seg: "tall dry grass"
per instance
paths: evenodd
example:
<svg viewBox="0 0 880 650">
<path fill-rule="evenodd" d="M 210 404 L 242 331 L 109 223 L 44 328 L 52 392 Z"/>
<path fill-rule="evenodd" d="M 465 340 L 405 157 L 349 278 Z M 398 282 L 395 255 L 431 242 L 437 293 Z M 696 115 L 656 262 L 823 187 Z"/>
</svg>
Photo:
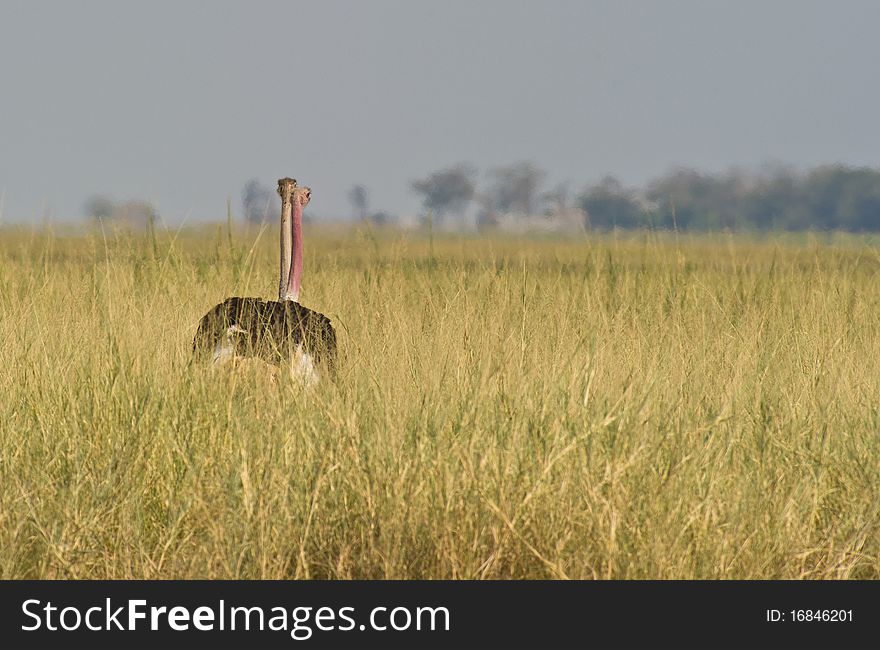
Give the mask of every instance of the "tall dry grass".
<svg viewBox="0 0 880 650">
<path fill-rule="evenodd" d="M 3 231 L 0 246 L 0 578 L 876 578 L 880 572 L 880 281 L 880 248 L 868 239 L 635 235 L 574 238 L 568 241 L 448 238 L 435 241 L 386 233 L 308 232 L 303 303 L 333 317 L 342 347 L 339 380 L 306 392 L 291 382 L 271 383 L 257 370 L 213 370 L 190 363 L 190 341 L 199 316 L 227 295 L 273 295 L 277 282 L 276 235 L 207 230 L 140 236 L 95 232 L 63 236 L 44 231 Z"/>
</svg>

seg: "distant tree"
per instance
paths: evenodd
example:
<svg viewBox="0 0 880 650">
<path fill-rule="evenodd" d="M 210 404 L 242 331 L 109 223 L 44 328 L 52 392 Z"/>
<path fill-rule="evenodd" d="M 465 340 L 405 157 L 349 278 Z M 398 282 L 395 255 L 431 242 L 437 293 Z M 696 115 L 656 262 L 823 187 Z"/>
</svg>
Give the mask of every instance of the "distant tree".
<svg viewBox="0 0 880 650">
<path fill-rule="evenodd" d="M 676 169 L 650 183 L 647 192 L 648 199 L 657 202 L 659 223 L 661 227 L 682 229 L 693 228 L 704 229 L 713 218 L 713 212 L 719 208 L 722 194 L 718 187 L 717 179 L 690 169 Z M 724 209 L 732 209 L 728 204 Z"/>
<path fill-rule="evenodd" d="M 623 187 L 619 180 L 611 176 L 606 176 L 597 184 L 586 189 L 579 199 L 579 205 L 587 214 L 591 226 L 602 228 L 633 228 L 646 225 L 647 219 L 642 203 L 638 199 L 636 193 Z"/>
<path fill-rule="evenodd" d="M 251 179 L 244 186 L 241 193 L 242 199 L 242 205 L 244 218 L 247 222 L 259 224 L 268 219 L 275 196 L 273 191 L 260 183 L 257 179 Z"/>
<path fill-rule="evenodd" d="M 362 221 L 367 218 L 369 210 L 369 194 L 367 188 L 363 185 L 357 184 L 352 186 L 347 195 L 350 202 L 353 208 L 355 218 Z"/>
<path fill-rule="evenodd" d="M 458 165 L 432 173 L 427 178 L 411 181 L 411 187 L 414 192 L 421 195 L 424 207 L 433 212 L 439 222 L 448 214 L 462 214 L 474 195 L 475 187 L 474 179 L 476 172 L 470 165 L 462 164 Z"/>
<path fill-rule="evenodd" d="M 131 200 L 119 202 L 115 202 L 104 196 L 94 196 L 87 201 L 85 207 L 86 214 L 95 220 L 112 222 L 118 225 L 144 227 L 155 223 L 158 217 L 155 207 L 149 201 L 137 200 Z"/>
<path fill-rule="evenodd" d="M 487 192 L 492 210 L 500 213 L 515 212 L 523 214 L 532 214 L 536 207 L 536 200 L 538 189 L 545 176 L 544 172 L 528 162 L 520 162 L 512 165 L 495 168 L 489 172 L 492 182 Z"/>
<path fill-rule="evenodd" d="M 545 213 L 550 214 L 557 211 L 566 209 L 571 206 L 569 205 L 570 197 L 570 185 L 567 181 L 559 183 L 550 190 L 541 195 L 541 201 L 546 205 Z"/>
<path fill-rule="evenodd" d="M 112 217 L 116 207 L 115 203 L 110 199 L 104 196 L 95 195 L 89 198 L 86 202 L 84 210 L 86 215 L 97 220 L 106 220 Z"/>
<path fill-rule="evenodd" d="M 739 225 L 744 227 L 765 230 L 773 229 L 794 230 L 810 227 L 811 216 L 804 212 L 803 187 L 802 181 L 793 170 L 783 167 L 777 166 L 766 170 L 753 179 L 747 190 L 741 185 L 742 195 L 735 198 L 740 216 Z"/>
<path fill-rule="evenodd" d="M 379 211 L 370 215 L 367 219 L 372 223 L 378 226 L 382 226 L 387 225 L 393 223 L 395 219 L 392 215 L 388 213 L 383 211 Z"/>
<path fill-rule="evenodd" d="M 157 221 L 157 214 L 154 206 L 149 201 L 133 200 L 123 202 L 117 205 L 114 211 L 113 218 L 118 222 L 131 226 L 136 226 L 140 227 L 152 225 Z"/>
<path fill-rule="evenodd" d="M 812 221 L 826 229 L 839 229 L 858 232 L 880 230 L 880 171 L 868 168 L 852 168 L 839 165 L 816 168 L 807 175 L 804 182 L 804 212 L 812 214 Z"/>
</svg>

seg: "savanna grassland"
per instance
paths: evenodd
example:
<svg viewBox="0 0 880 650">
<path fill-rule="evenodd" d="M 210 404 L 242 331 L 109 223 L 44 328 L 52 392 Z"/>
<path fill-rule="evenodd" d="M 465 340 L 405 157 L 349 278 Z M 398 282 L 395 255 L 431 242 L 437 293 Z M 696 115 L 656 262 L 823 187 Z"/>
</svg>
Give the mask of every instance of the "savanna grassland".
<svg viewBox="0 0 880 650">
<path fill-rule="evenodd" d="M 0 578 L 878 578 L 880 565 L 880 246 L 855 236 L 698 236 L 649 233 L 586 235 L 557 240 L 409 235 L 368 231 L 307 231 L 302 303 L 333 318 L 341 351 L 338 378 L 308 391 L 287 377 L 273 382 L 257 364 L 213 369 L 190 362 L 192 334 L 201 315 L 228 295 L 276 296 L 277 231 L 230 231 L 224 227 L 165 234 L 0 230 Z"/>
</svg>

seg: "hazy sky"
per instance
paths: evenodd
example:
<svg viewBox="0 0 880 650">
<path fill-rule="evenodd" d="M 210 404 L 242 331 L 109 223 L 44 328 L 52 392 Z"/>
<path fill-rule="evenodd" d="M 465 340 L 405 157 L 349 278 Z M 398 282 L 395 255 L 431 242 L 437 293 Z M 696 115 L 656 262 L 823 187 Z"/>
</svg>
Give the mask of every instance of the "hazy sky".
<svg viewBox="0 0 880 650">
<path fill-rule="evenodd" d="M 713 170 L 780 160 L 802 166 L 831 162 L 880 165 L 879 2 L 782 0 L 433 1 L 207 2 L 46 2 L 0 0 L 0 187 L 5 221 L 50 215 L 59 220 L 79 218 L 88 195 L 152 199 L 167 222 L 224 218 L 228 196 L 240 213 L 240 188 L 251 176 L 274 186 L 275 179 L 288 174 L 313 187 L 312 214 L 348 215 L 347 191 L 354 182 L 370 188 L 372 208 L 413 214 L 420 207 L 408 181 L 443 166 L 466 160 L 481 169 L 526 159 L 548 170 L 548 184 L 569 179 L 576 190 L 610 172 L 635 185 L 678 164 Z"/>
</svg>

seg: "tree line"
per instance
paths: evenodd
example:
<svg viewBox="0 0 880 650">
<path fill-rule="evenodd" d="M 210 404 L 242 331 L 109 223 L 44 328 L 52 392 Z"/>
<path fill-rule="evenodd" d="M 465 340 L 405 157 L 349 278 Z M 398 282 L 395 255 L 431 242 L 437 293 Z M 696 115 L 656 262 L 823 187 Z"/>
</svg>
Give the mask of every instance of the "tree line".
<svg viewBox="0 0 880 650">
<path fill-rule="evenodd" d="M 410 181 L 409 189 L 421 198 L 424 219 L 430 218 L 435 225 L 475 227 L 485 229 L 518 221 L 540 226 L 541 218 L 550 222 L 563 217 L 583 229 L 652 228 L 706 231 L 713 230 L 838 230 L 856 232 L 880 232 L 880 168 L 827 165 L 800 172 L 786 167 L 767 168 L 758 172 L 733 170 L 715 174 L 683 168 L 674 169 L 639 187 L 628 187 L 611 175 L 572 193 L 570 182 L 545 187 L 546 173 L 530 162 L 520 162 L 490 169 L 482 176 L 474 166 L 462 162 Z M 115 202 L 99 195 L 88 200 L 85 210 L 89 216 L 102 220 L 152 222 L 157 216 L 148 201 Z M 277 196 L 273 190 L 252 179 L 245 184 L 241 196 L 243 215 L 249 223 L 275 219 Z M 347 192 L 354 220 L 390 225 L 400 221 L 392 214 L 371 209 L 369 189 L 362 184 L 354 184 Z"/>
<path fill-rule="evenodd" d="M 480 215 L 512 211 L 533 215 L 537 205 L 543 203 L 543 215 L 552 217 L 555 209 L 572 204 L 583 211 L 584 227 L 598 229 L 625 228 L 656 228 L 690 230 L 843 230 L 855 232 L 880 232 L 880 169 L 830 164 L 801 173 L 781 166 L 754 173 L 736 170 L 713 174 L 689 169 L 674 169 L 640 187 L 626 187 L 614 176 L 607 176 L 597 183 L 588 186 L 571 200 L 566 183 L 543 193 L 540 188 L 544 173 L 531 165 L 521 163 L 489 172 L 490 184 L 483 196 L 475 189 L 473 168 L 461 165 L 442 170 L 412 183 L 412 188 L 422 195 L 424 207 L 440 215 L 459 210 L 473 198 L 482 199 Z"/>
<path fill-rule="evenodd" d="M 821 166 L 805 172 L 779 167 L 754 173 L 735 170 L 715 174 L 682 168 L 674 169 L 640 187 L 627 187 L 611 175 L 584 188 L 577 196 L 570 198 L 567 183 L 548 191 L 540 191 L 544 173 L 529 163 L 518 164 L 490 171 L 486 193 L 477 191 L 474 168 L 461 164 L 436 172 L 411 184 L 412 189 L 421 195 L 425 209 L 441 216 L 462 210 L 472 199 L 480 202 L 480 223 L 491 223 L 492 214 L 514 212 L 525 215 L 539 213 L 551 219 L 558 210 L 573 206 L 583 210 L 584 228 L 605 229 L 657 228 L 691 230 L 840 230 L 856 232 L 880 231 L 880 169 L 839 165 Z"/>
<path fill-rule="evenodd" d="M 684 169 L 674 170 L 640 188 L 624 188 L 616 179 L 609 177 L 586 189 L 579 199 L 581 207 L 588 213 L 591 227 L 606 228 L 653 227 L 690 230 L 838 230 L 856 232 L 880 231 L 880 169 L 831 165 L 799 173 L 788 169 L 775 169 L 759 173 L 735 171 L 713 174 Z"/>
</svg>

